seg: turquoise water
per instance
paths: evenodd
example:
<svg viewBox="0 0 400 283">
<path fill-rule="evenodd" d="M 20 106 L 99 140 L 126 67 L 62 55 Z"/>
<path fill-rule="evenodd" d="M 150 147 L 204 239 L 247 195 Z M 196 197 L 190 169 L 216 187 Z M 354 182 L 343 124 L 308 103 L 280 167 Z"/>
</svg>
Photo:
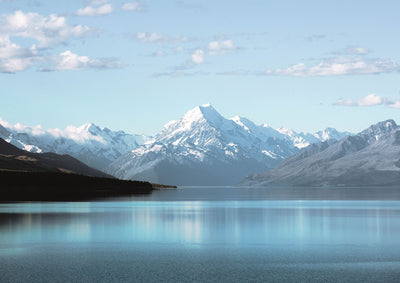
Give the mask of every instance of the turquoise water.
<svg viewBox="0 0 400 283">
<path fill-rule="evenodd" d="M 156 191 L 151 196 L 147 196 L 104 201 L 72 203 L 28 203 L 0 204 L 0 281 L 50 282 L 71 281 L 121 282 L 178 281 L 278 281 L 297 282 L 301 281 L 330 282 L 366 281 L 371 282 L 398 282 L 400 277 L 400 203 L 397 189 L 375 191 L 380 188 L 367 190 L 369 197 L 364 195 L 357 198 L 358 191 L 345 193 L 329 190 L 315 192 L 310 191 L 293 200 L 293 189 L 281 190 L 278 195 L 270 189 L 222 188 L 187 188 L 174 191 Z M 377 200 L 373 200 L 377 195 L 382 196 Z"/>
</svg>

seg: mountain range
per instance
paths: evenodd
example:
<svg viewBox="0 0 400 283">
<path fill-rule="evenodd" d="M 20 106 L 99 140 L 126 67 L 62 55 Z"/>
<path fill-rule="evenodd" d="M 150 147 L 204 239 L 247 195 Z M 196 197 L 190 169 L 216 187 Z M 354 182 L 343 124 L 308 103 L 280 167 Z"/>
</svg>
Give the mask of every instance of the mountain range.
<svg viewBox="0 0 400 283">
<path fill-rule="evenodd" d="M 52 152 L 59 154 L 68 154 L 78 159 L 91 167 L 101 170 L 103 169 L 123 154 L 137 147 L 151 138 L 143 135 L 134 135 L 128 134 L 122 131 L 112 131 L 107 128 L 101 128 L 92 123 L 85 124 L 79 127 L 69 126 L 64 130 L 57 129 L 43 130 L 40 126 L 32 127 L 19 124 L 13 125 L 5 121 L 0 119 L 0 137 L 10 143 L 21 149 L 31 152 L 37 153 Z"/>
<path fill-rule="evenodd" d="M 353 136 L 348 136 L 339 140 L 330 139 L 324 142 L 313 144 L 301 150 L 281 163 L 277 168 L 268 172 L 250 175 L 244 179 L 241 185 L 250 186 L 285 185 L 294 186 L 372 186 L 395 185 L 400 184 L 400 127 L 392 120 L 380 122 Z"/>
<path fill-rule="evenodd" d="M 94 198 L 149 193 L 153 190 L 153 185 L 146 182 L 125 181 L 116 179 L 111 176 L 90 167 L 76 159 L 68 155 L 61 155 L 54 153 L 33 153 L 18 148 L 0 138 L 0 201 L 49 201 L 58 200 L 62 201 L 71 200 L 85 200 Z"/>
<path fill-rule="evenodd" d="M 339 132 L 332 128 L 313 133 L 298 133 L 289 128 L 281 128 L 275 129 L 265 124 L 257 125 L 248 119 L 238 116 L 228 119 L 219 114 L 209 103 L 191 109 L 178 120 L 167 123 L 158 134 L 154 137 L 126 133 L 122 131 L 113 131 L 107 128 L 102 128 L 92 123 L 88 123 L 79 127 L 69 126 L 64 130 L 56 129 L 44 130 L 39 126 L 25 126 L 20 124 L 12 125 L 0 118 L 0 137 L 21 149 L 36 153 L 53 152 L 59 154 L 67 154 L 94 168 L 101 170 L 120 179 L 149 181 L 155 183 L 159 183 L 179 185 L 232 185 L 238 183 L 249 174 L 271 170 L 287 158 L 293 155 L 300 150 L 312 144 L 333 139 L 340 139 L 351 134 L 347 132 Z"/>
<path fill-rule="evenodd" d="M 104 170 L 108 173 L 120 179 L 139 180 L 144 180 L 161 183 L 170 183 L 178 185 L 232 185 L 237 183 L 248 174 L 272 169 L 285 159 L 294 154 L 300 149 L 313 143 L 348 136 L 349 132 L 341 133 L 331 128 L 312 134 L 297 133 L 293 130 L 284 128 L 274 129 L 266 124 L 258 126 L 249 120 L 238 116 L 228 119 L 220 115 L 210 104 L 196 107 L 185 114 L 178 120 L 167 123 L 160 132 L 154 138 L 120 157 Z"/>
</svg>

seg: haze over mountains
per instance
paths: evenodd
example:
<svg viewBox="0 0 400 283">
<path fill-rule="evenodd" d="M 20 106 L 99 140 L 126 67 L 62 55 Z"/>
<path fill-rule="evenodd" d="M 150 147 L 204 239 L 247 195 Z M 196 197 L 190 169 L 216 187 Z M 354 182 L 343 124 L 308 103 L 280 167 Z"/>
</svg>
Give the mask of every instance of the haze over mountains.
<svg viewBox="0 0 400 283">
<path fill-rule="evenodd" d="M 398 185 L 400 182 L 400 127 L 392 120 L 382 121 L 353 136 L 348 136 L 338 141 L 334 140 L 330 140 L 322 143 L 314 144 L 301 150 L 293 156 L 284 161 L 276 168 L 268 172 L 248 176 L 241 185 L 260 186 L 273 185 L 318 186 L 371 186 Z"/>
<path fill-rule="evenodd" d="M 153 182 L 168 183 L 179 185 L 232 185 L 237 183 L 248 174 L 272 169 L 286 158 L 294 154 L 301 148 L 305 147 L 314 142 L 324 141 L 334 137 L 344 137 L 349 133 L 340 133 L 331 128 L 314 134 L 299 134 L 289 129 L 280 129 L 276 130 L 266 125 L 257 126 L 250 120 L 236 116 L 230 120 L 221 116 L 210 104 L 196 107 L 185 114 L 178 120 L 167 123 L 155 138 L 119 158 L 106 168 L 106 172 L 119 178 L 126 179 L 149 180 Z"/>
</svg>

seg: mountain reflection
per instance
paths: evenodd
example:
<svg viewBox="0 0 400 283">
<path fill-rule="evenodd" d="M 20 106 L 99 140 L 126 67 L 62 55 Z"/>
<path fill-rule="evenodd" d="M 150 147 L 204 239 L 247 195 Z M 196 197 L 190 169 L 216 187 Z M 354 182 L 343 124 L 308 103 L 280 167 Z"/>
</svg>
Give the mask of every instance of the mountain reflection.
<svg viewBox="0 0 400 283">
<path fill-rule="evenodd" d="M 56 242 L 98 242 L 165 243 L 239 245 L 298 245 L 351 244 L 397 244 L 400 232 L 400 210 L 398 201 L 272 201 L 264 200 L 262 201 L 206 201 L 154 202 L 150 201 L 134 202 L 61 203 L 57 204 L 46 203 L 38 204 L 23 203 L 14 205 L 0 204 L 0 242 L 9 245 L 25 243 Z"/>
</svg>

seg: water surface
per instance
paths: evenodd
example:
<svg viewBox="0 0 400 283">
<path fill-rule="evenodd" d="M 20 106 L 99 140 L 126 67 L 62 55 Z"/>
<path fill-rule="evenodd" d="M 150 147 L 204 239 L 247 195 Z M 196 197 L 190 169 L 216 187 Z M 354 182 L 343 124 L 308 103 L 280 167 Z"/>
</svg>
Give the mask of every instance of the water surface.
<svg viewBox="0 0 400 283">
<path fill-rule="evenodd" d="M 187 187 L 172 191 L 157 191 L 148 196 L 90 202 L 28 203 L 0 204 L 0 281 L 52 281 L 108 281 L 227 281 L 298 281 L 333 282 L 343 281 L 396 282 L 400 277 L 400 211 L 399 190 L 395 188 L 386 189 L 373 188 L 363 191 L 359 189 L 308 189 L 301 191 L 292 188 L 278 189 L 217 187 L 213 188 L 193 188 Z"/>
</svg>

